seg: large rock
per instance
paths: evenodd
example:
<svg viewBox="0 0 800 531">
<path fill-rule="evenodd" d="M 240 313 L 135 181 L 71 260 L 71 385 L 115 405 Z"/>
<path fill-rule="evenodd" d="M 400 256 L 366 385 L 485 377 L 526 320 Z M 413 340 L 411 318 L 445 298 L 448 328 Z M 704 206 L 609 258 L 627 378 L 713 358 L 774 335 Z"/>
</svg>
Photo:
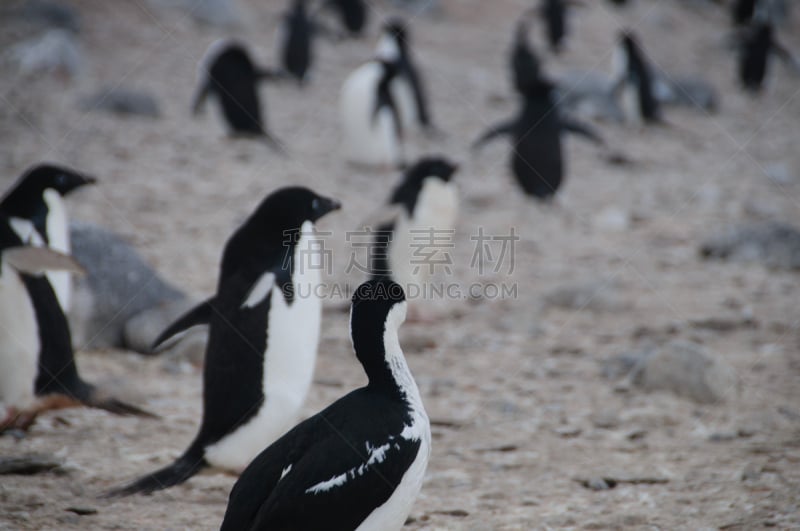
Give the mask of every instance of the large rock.
<svg viewBox="0 0 800 531">
<path fill-rule="evenodd" d="M 153 333 L 160 319 L 162 329 L 191 304 L 182 292 L 163 280 L 139 255 L 133 247 L 116 234 L 89 224 L 73 223 L 71 227 L 72 255 L 87 269 L 87 275 L 76 280 L 73 304 L 69 314 L 74 343 L 81 348 L 123 347 L 149 353 L 149 345 L 161 329 Z M 138 317 L 138 321 L 128 322 Z"/>
<path fill-rule="evenodd" d="M 27 76 L 33 76 L 43 74 L 55 74 L 70 78 L 78 74 L 84 62 L 83 54 L 74 33 L 63 29 L 51 29 L 38 36 L 26 40 L 13 46 L 9 53 L 11 58 L 16 64 L 21 74 Z"/>
<path fill-rule="evenodd" d="M 700 403 L 716 403 L 724 401 L 738 392 L 739 380 L 733 368 L 707 351 L 703 346 L 691 342 L 676 340 L 641 354 L 630 374 L 631 384 L 648 391 L 667 391 Z"/>
<path fill-rule="evenodd" d="M 703 243 L 700 248 L 700 253 L 703 258 L 729 260 L 745 262 L 760 262 L 771 269 L 790 270 L 800 270 L 800 230 L 787 224 L 775 222 L 765 222 L 729 227 L 712 236 Z"/>
</svg>

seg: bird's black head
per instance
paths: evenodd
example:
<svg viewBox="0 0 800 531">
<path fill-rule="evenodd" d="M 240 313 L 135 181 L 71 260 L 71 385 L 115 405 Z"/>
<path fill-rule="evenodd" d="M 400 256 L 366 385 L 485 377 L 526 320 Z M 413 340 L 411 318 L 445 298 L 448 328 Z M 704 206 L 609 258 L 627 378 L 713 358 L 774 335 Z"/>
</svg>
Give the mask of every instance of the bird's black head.
<svg viewBox="0 0 800 531">
<path fill-rule="evenodd" d="M 342 208 L 340 202 L 334 199 L 323 197 L 304 187 L 285 187 L 272 193 L 264 199 L 248 222 L 248 225 L 253 224 L 255 229 L 270 231 L 285 231 L 299 228 L 306 221 L 315 222 L 329 212 Z"/>
<path fill-rule="evenodd" d="M 408 37 L 407 24 L 401 19 L 397 18 L 393 18 L 386 21 L 383 27 L 383 30 L 385 34 L 390 36 L 396 40 L 401 47 L 404 47 L 407 42 Z"/>
<path fill-rule="evenodd" d="M 429 156 L 421 159 L 415 164 L 406 170 L 402 181 L 395 189 L 390 200 L 390 204 L 402 204 L 411 216 L 413 213 L 417 198 L 427 178 L 438 178 L 446 183 L 450 181 L 458 166 L 439 156 Z"/>
<path fill-rule="evenodd" d="M 41 164 L 30 168 L 21 176 L 15 188 L 24 188 L 30 193 L 38 193 L 40 196 L 45 190 L 50 189 L 57 191 L 60 195 L 65 196 L 76 189 L 82 186 L 95 183 L 96 179 L 66 167 L 49 164 Z"/>
<path fill-rule="evenodd" d="M 387 330 L 396 331 L 404 321 L 406 313 L 405 294 L 401 286 L 385 276 L 371 279 L 359 285 L 352 297 L 351 324 L 351 333 L 357 348 L 360 341 L 372 343 L 382 343 L 383 334 Z"/>
</svg>

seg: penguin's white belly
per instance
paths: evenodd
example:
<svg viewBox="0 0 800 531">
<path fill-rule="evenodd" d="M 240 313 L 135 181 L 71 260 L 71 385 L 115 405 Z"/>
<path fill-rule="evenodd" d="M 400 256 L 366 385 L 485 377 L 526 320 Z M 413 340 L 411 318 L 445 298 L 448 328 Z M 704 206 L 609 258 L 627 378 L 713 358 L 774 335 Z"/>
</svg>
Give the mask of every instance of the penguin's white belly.
<svg viewBox="0 0 800 531">
<path fill-rule="evenodd" d="M 309 253 L 309 240 L 305 235 L 311 236 L 312 225 L 307 223 L 303 225 L 301 240 L 297 243 L 295 256 L 294 287 L 294 300 L 290 306 L 277 286 L 272 289 L 267 332 L 267 344 L 264 362 L 263 389 L 265 400 L 260 410 L 249 422 L 231 434 L 205 449 L 206 460 L 213 466 L 236 471 L 242 471 L 255 456 L 277 439 L 296 423 L 313 379 L 321 323 L 322 303 L 317 290 L 321 282 L 321 272 L 318 266 L 302 260 L 304 256 L 314 261 L 316 255 Z"/>
<path fill-rule="evenodd" d="M 48 213 L 46 221 L 46 228 L 48 239 L 48 247 L 54 250 L 69 255 L 71 250 L 69 238 L 69 229 L 66 209 L 63 199 L 59 193 L 54 190 L 49 189 L 44 191 L 44 199 L 48 207 Z M 48 271 L 46 274 L 65 314 L 69 312 L 71 301 L 71 278 L 69 272 L 59 271 Z"/>
<path fill-rule="evenodd" d="M 413 463 L 406 472 L 390 497 L 385 503 L 374 510 L 358 527 L 357 531 L 380 531 L 401 530 L 421 489 L 430 453 L 430 436 L 422 438 L 418 453 Z"/>
<path fill-rule="evenodd" d="M 0 275 L 0 403 L 20 409 L 27 409 L 35 404 L 34 383 L 37 373 L 38 358 L 40 345 L 38 335 L 38 328 L 35 312 L 27 290 L 18 273 L 11 267 L 4 263 L 0 263 L 1 270 Z"/>
<path fill-rule="evenodd" d="M 377 88 L 381 75 L 381 67 L 376 63 L 370 62 L 361 66 L 348 77 L 342 88 L 340 107 L 343 140 L 347 159 L 353 162 L 370 165 L 397 165 L 400 161 L 400 140 L 397 136 L 393 115 L 389 109 L 382 109 L 373 120 L 377 97 Z"/>
</svg>

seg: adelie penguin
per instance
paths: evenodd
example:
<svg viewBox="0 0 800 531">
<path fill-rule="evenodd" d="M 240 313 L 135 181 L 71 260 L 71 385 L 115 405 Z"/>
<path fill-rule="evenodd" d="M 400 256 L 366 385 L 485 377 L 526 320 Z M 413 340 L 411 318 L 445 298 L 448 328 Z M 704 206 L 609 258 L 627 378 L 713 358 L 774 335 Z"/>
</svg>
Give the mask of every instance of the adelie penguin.
<svg viewBox="0 0 800 531">
<path fill-rule="evenodd" d="M 313 62 L 313 42 L 315 31 L 315 25 L 308 13 L 306 0 L 292 0 L 291 8 L 284 14 L 284 18 L 279 36 L 280 61 L 284 71 L 288 73 L 302 86 L 308 80 L 308 74 Z"/>
<path fill-rule="evenodd" d="M 367 6 L 364 0 L 323 0 L 323 7 L 336 11 L 341 21 L 343 27 L 350 36 L 357 37 L 361 35 L 368 21 L 368 11 Z"/>
<path fill-rule="evenodd" d="M 762 89 L 767 75 L 771 55 L 775 53 L 796 71 L 800 73 L 800 64 L 792 55 L 777 39 L 775 35 L 775 30 L 767 15 L 757 11 L 755 18 L 748 28 L 744 31 L 740 45 L 738 67 L 739 78 L 743 88 L 751 92 L 756 93 Z"/>
<path fill-rule="evenodd" d="M 12 221 L 4 214 L 0 214 L 0 324 L 0 430 L 10 428 L 26 429 L 41 411 L 83 405 L 103 409 L 116 414 L 125 415 L 154 416 L 148 412 L 112 397 L 81 378 L 76 367 L 68 323 L 54 290 L 44 273 L 50 271 L 81 272 L 82 268 L 67 255 L 45 247 L 26 245 L 12 227 Z"/>
<path fill-rule="evenodd" d="M 94 183 L 95 179 L 69 168 L 51 164 L 40 164 L 27 169 L 12 187 L 0 200 L 0 211 L 8 217 L 12 227 L 23 242 L 39 246 L 46 246 L 56 251 L 66 254 L 70 253 L 69 225 L 64 197 L 82 186 Z M 71 281 L 69 273 L 61 271 L 48 271 L 47 275 L 57 296 L 62 309 L 66 313 L 70 311 L 71 297 Z"/>
<path fill-rule="evenodd" d="M 613 57 L 614 77 L 617 81 L 614 91 L 620 94 L 623 111 L 628 121 L 637 125 L 659 123 L 663 123 L 660 105 L 655 95 L 653 76 L 649 65 L 636 37 L 630 31 L 625 31 L 619 34 L 618 45 Z"/>
<path fill-rule="evenodd" d="M 284 529 L 310 530 L 315 529 L 397 531 L 402 528 L 421 488 L 431 449 L 430 425 L 419 390 L 402 352 L 397 331 L 405 318 L 406 306 L 401 286 L 385 279 L 375 279 L 362 284 L 353 295 L 350 323 L 353 348 L 368 377 L 367 385 L 344 396 L 317 414 L 299 424 L 259 454 L 247 468 L 231 490 L 221 531 Z"/>
<path fill-rule="evenodd" d="M 183 454 L 173 463 L 106 495 L 114 496 L 153 492 L 182 483 L 207 466 L 239 473 L 268 444 L 278 438 L 296 421 L 312 381 L 320 329 L 322 303 L 319 290 L 321 271 L 307 260 L 315 235 L 313 222 L 341 206 L 337 201 L 320 196 L 305 187 L 282 188 L 267 196 L 248 219 L 230 237 L 223 252 L 216 294 L 187 313 L 166 329 L 156 341 L 156 346 L 196 324 L 209 324 L 209 334 L 203 376 L 203 415 L 198 433 Z"/>
<path fill-rule="evenodd" d="M 545 201 L 552 199 L 562 184 L 564 169 L 561 135 L 564 130 L 583 135 L 598 144 L 603 144 L 602 139 L 589 126 L 563 116 L 559 113 L 554 97 L 554 85 L 543 77 L 530 82 L 523 90 L 521 111 L 517 117 L 489 129 L 474 142 L 472 147 L 473 151 L 490 140 L 502 135 L 510 135 L 512 144 L 510 165 L 517 181 L 526 195 Z"/>
<path fill-rule="evenodd" d="M 213 94 L 218 100 L 232 136 L 241 136 L 264 137 L 269 143 L 275 141 L 266 130 L 262 113 L 262 107 L 258 91 L 258 83 L 278 76 L 273 71 L 257 67 L 244 45 L 236 41 L 224 39 L 213 43 L 206 52 L 198 67 L 198 87 L 192 101 L 192 112 L 196 115 L 200 112 L 207 97 Z"/>
<path fill-rule="evenodd" d="M 372 254 L 371 275 L 375 277 L 389 276 L 403 287 L 404 291 L 416 297 L 425 297 L 430 291 L 426 285 L 435 272 L 430 270 L 434 264 L 426 263 L 414 254 L 422 241 L 423 245 L 433 237 L 444 238 L 446 243 L 452 243 L 458 212 L 458 191 L 452 180 L 458 166 L 439 156 L 423 158 L 404 171 L 402 179 L 390 196 L 388 210 L 394 214 L 376 227 L 375 244 Z M 415 306 L 418 317 L 423 314 L 423 308 Z"/>
</svg>

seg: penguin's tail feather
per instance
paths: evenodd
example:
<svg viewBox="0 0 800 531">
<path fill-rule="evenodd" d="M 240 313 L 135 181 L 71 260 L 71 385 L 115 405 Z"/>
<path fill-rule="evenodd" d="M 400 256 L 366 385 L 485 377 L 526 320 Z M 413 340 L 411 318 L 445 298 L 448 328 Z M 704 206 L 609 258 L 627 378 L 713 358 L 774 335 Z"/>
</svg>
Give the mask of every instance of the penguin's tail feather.
<svg viewBox="0 0 800 531">
<path fill-rule="evenodd" d="M 110 490 L 102 494 L 100 498 L 118 498 L 138 494 L 150 495 L 154 492 L 178 485 L 186 481 L 208 465 L 202 456 L 197 456 L 193 451 L 188 451 L 171 464 L 157 471 L 142 477 L 127 485 Z"/>
</svg>

